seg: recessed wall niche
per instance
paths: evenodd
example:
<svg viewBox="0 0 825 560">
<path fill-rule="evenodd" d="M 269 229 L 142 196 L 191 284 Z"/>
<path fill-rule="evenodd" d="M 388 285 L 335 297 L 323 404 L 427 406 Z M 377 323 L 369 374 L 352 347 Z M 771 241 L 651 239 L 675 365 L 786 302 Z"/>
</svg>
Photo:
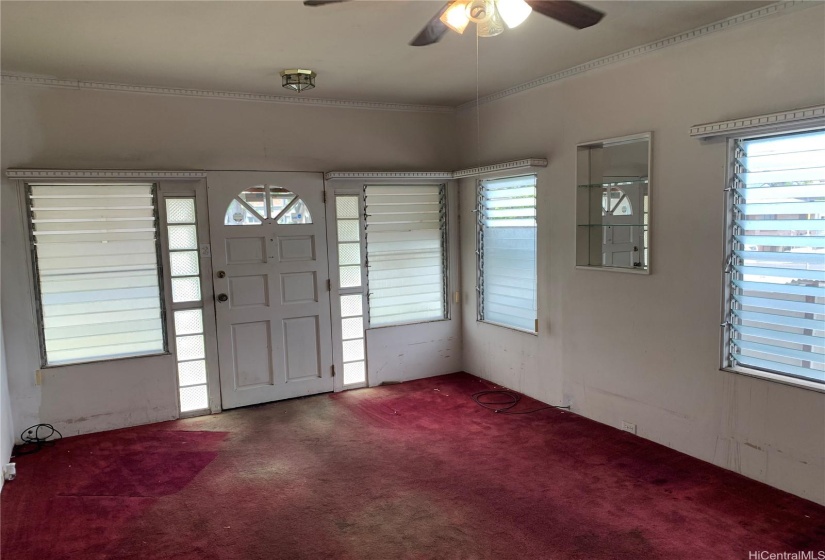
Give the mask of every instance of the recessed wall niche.
<svg viewBox="0 0 825 560">
<path fill-rule="evenodd" d="M 652 133 L 648 133 L 579 144 L 577 148 L 576 264 L 579 268 L 650 274 L 650 178 Z"/>
</svg>

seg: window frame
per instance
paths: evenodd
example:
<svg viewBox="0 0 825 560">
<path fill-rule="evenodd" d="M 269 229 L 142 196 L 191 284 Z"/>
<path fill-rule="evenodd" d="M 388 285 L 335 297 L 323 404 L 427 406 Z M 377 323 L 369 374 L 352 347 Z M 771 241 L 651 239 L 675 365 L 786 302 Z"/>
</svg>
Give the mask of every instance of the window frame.
<svg viewBox="0 0 825 560">
<path fill-rule="evenodd" d="M 525 173 L 513 174 L 509 173 L 501 174 L 493 174 L 475 179 L 475 194 L 476 204 L 474 210 L 476 217 L 475 222 L 476 252 L 476 322 L 482 323 L 538 337 L 539 325 L 538 294 L 539 290 L 538 272 L 539 268 L 538 263 L 539 256 L 538 245 L 539 238 L 538 209 L 538 173 L 536 169 Z M 511 179 L 534 176 L 536 184 L 535 204 L 536 208 L 536 245 L 535 258 L 536 280 L 536 316 L 534 330 L 529 330 L 516 326 L 486 319 L 483 312 L 484 304 L 483 253 L 483 224 L 482 220 L 483 202 L 483 182 L 488 181 L 493 181 L 505 179 Z"/>
<path fill-rule="evenodd" d="M 450 227 L 450 208 L 448 186 L 447 181 L 429 182 L 423 179 L 414 182 L 372 181 L 364 184 L 361 190 L 361 210 L 363 261 L 362 266 L 363 270 L 364 292 L 366 309 L 365 318 L 365 329 L 367 330 L 447 321 L 451 321 L 450 288 L 450 254 L 449 247 L 450 239 L 449 235 Z M 370 302 L 368 238 L 366 223 L 366 189 L 370 186 L 382 186 L 396 188 L 401 188 L 413 186 L 439 186 L 442 204 L 441 211 L 443 218 L 441 228 L 442 268 L 443 272 L 441 281 L 442 291 L 443 316 L 439 318 L 393 322 L 373 326 Z"/>
<path fill-rule="evenodd" d="M 793 125 L 768 126 L 743 130 L 736 134 L 726 136 L 726 166 L 723 208 L 724 212 L 723 229 L 723 257 L 720 269 L 720 275 L 722 286 L 720 304 L 720 324 L 719 371 L 737 374 L 818 392 L 825 393 L 825 383 L 818 382 L 751 366 L 734 365 L 730 356 L 731 331 L 729 327 L 731 298 L 733 297 L 732 280 L 728 265 L 733 257 L 733 243 L 735 216 L 734 209 L 735 190 L 731 187 L 736 171 L 736 148 L 738 142 L 771 137 L 788 136 L 808 132 L 825 131 L 823 124 L 812 124 L 808 126 Z"/>
<path fill-rule="evenodd" d="M 21 181 L 23 194 L 21 202 L 26 230 L 27 256 L 30 261 L 29 266 L 31 277 L 33 312 L 38 335 L 38 346 L 41 369 L 50 369 L 162 356 L 172 355 L 169 344 L 169 317 L 167 311 L 167 297 L 164 262 L 162 245 L 159 200 L 159 181 L 138 177 L 136 178 L 91 178 L 87 180 L 80 178 L 49 178 L 25 180 Z M 40 282 L 40 274 L 34 232 L 32 198 L 32 187 L 43 184 L 52 185 L 118 185 L 141 183 L 151 184 L 155 235 L 155 249 L 158 280 L 160 315 L 163 347 L 161 351 L 93 360 L 85 359 L 54 364 L 48 363 L 44 326 L 42 296 Z"/>
</svg>

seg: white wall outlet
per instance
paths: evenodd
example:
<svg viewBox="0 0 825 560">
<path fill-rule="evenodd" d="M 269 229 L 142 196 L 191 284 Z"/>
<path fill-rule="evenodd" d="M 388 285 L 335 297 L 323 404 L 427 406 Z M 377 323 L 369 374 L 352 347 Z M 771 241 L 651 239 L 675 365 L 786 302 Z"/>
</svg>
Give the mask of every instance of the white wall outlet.
<svg viewBox="0 0 825 560">
<path fill-rule="evenodd" d="M 636 424 L 630 423 L 631 422 L 622 421 L 621 424 L 621 430 L 629 432 L 633 434 L 637 434 L 637 429 Z"/>
<path fill-rule="evenodd" d="M 3 466 L 3 474 L 4 480 L 9 481 L 14 480 L 16 476 L 16 463 L 9 463 Z"/>
</svg>

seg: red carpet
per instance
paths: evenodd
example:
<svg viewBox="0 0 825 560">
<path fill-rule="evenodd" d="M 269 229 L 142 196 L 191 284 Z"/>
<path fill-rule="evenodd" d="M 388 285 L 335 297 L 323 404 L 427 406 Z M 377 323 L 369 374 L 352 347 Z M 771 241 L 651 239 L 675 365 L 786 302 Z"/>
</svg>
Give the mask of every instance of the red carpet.
<svg viewBox="0 0 825 560">
<path fill-rule="evenodd" d="M 825 508 L 634 436 L 554 408 L 527 415 L 499 415 L 475 405 L 469 395 L 492 385 L 464 373 L 391 386 L 275 403 L 211 416 L 69 438 L 36 454 L 17 458 L 18 479 L 5 485 L 2 494 L 2 559 L 353 559 L 748 559 L 748 551 L 792 552 L 825 549 Z M 517 409 L 530 409 L 539 403 L 524 398 Z"/>
</svg>

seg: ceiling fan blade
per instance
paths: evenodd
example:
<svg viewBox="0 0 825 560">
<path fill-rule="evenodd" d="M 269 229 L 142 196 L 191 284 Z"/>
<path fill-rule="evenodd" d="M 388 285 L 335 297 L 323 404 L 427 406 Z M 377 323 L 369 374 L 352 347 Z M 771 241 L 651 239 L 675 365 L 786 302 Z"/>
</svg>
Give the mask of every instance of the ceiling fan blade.
<svg viewBox="0 0 825 560">
<path fill-rule="evenodd" d="M 576 28 L 583 29 L 594 25 L 600 21 L 603 17 L 604 13 L 583 4 L 569 0 L 526 0 L 533 10 L 541 14 Z"/>
<path fill-rule="evenodd" d="M 329 4 L 339 3 L 344 2 L 349 0 L 304 0 L 303 5 L 313 7 L 323 6 Z"/>
<path fill-rule="evenodd" d="M 451 4 L 449 1 L 444 7 L 440 9 L 438 13 L 431 19 L 409 44 L 412 46 L 426 46 L 438 42 L 446 33 L 449 29 L 440 19 L 443 14 Z"/>
</svg>

